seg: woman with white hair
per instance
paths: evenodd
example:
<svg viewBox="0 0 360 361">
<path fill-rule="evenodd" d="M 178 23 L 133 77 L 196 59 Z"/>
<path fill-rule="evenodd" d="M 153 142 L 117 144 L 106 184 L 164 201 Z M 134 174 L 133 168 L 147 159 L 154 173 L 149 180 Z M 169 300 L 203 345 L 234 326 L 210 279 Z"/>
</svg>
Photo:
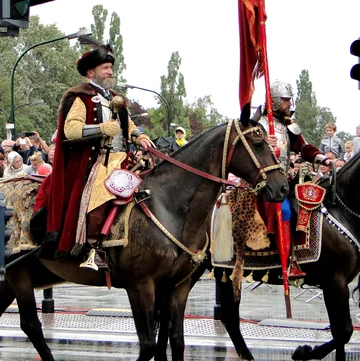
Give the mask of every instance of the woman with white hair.
<svg viewBox="0 0 360 361">
<path fill-rule="evenodd" d="M 12 178 L 21 175 L 25 175 L 27 170 L 28 166 L 23 163 L 23 159 L 20 154 L 14 151 L 11 151 L 8 155 L 7 157 L 8 161 L 8 166 L 5 168 L 3 178 L 6 179 Z"/>
</svg>

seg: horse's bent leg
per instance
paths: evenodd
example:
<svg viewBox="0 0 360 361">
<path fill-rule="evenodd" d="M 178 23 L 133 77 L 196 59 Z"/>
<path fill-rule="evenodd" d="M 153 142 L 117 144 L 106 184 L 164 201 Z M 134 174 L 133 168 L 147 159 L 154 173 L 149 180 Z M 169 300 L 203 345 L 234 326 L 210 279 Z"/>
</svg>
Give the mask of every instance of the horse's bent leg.
<svg viewBox="0 0 360 361">
<path fill-rule="evenodd" d="M 127 289 L 128 297 L 132 310 L 134 321 L 139 339 L 140 345 L 140 352 L 138 361 L 148 361 L 154 356 L 156 347 L 155 338 L 154 316 L 155 294 L 155 286 L 150 280 L 146 283 L 139 284 Z"/>
<path fill-rule="evenodd" d="M 24 269 L 17 269 L 12 272 L 11 271 L 12 277 L 9 277 L 9 281 L 16 297 L 20 315 L 20 324 L 23 331 L 29 338 L 43 361 L 54 361 L 54 359 L 49 348 L 46 343 L 42 330 L 42 326 L 37 314 L 36 302 L 32 284 L 31 271 Z"/>
<path fill-rule="evenodd" d="M 236 302 L 234 298 L 232 283 L 230 280 L 225 282 L 221 281 L 223 273 L 223 269 L 219 268 L 215 268 L 215 276 L 218 289 L 220 293 L 221 311 L 221 319 L 230 337 L 239 356 L 241 360 L 254 360 L 253 356 L 247 346 L 243 337 L 241 333 L 240 326 L 240 316 L 239 312 L 240 302 Z M 231 274 L 229 272 L 228 276 Z"/>
<path fill-rule="evenodd" d="M 336 350 L 336 361 L 345 361 L 345 346 L 349 341 L 353 332 L 353 328 L 350 315 L 349 302 L 349 293 L 348 286 L 343 284 L 343 280 L 342 282 L 337 282 L 323 289 L 324 300 L 328 313 L 333 340 L 316 347 L 313 349 L 308 346 L 304 346 L 298 347 L 292 356 L 293 360 L 305 360 L 322 359 L 327 355 L 334 350 Z"/>
</svg>

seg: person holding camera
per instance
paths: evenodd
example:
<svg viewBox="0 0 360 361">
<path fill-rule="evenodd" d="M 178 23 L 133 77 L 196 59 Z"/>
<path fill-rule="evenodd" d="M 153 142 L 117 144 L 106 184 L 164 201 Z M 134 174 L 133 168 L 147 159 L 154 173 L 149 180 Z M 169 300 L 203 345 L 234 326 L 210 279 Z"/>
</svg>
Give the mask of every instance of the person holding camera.
<svg viewBox="0 0 360 361">
<path fill-rule="evenodd" d="M 29 138 L 24 134 L 26 133 L 20 133 L 13 146 L 13 151 L 18 152 L 21 157 L 22 157 L 24 164 L 29 165 L 30 163 L 30 159 L 29 159 L 36 151 L 36 149 L 32 144 Z"/>
</svg>

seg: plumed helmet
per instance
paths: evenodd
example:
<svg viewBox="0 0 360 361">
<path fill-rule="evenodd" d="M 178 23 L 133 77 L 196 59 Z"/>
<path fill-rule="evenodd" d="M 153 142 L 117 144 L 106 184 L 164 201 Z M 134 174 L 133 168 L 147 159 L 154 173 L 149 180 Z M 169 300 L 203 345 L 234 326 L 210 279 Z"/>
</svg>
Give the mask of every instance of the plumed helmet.
<svg viewBox="0 0 360 361">
<path fill-rule="evenodd" d="M 103 45 L 93 50 L 87 52 L 83 54 L 81 58 L 77 62 L 77 69 L 81 75 L 86 76 L 88 70 L 93 69 L 99 65 L 109 62 L 113 64 L 115 60 L 113 52 L 109 44 Z"/>
<path fill-rule="evenodd" d="M 275 81 L 271 86 L 270 88 L 272 99 L 272 111 L 276 111 L 280 108 L 281 104 L 281 98 L 292 98 L 294 94 L 293 95 L 293 90 L 291 85 L 288 83 L 283 82 L 279 81 Z"/>
</svg>

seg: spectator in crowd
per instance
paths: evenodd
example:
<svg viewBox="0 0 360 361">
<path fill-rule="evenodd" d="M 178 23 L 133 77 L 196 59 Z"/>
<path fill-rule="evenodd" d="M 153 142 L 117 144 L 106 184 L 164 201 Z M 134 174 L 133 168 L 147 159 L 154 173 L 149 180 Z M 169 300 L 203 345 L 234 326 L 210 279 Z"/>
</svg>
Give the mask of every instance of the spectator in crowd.
<svg viewBox="0 0 360 361">
<path fill-rule="evenodd" d="M 33 174 L 37 175 L 39 167 L 44 166 L 48 168 L 51 174 L 52 168 L 53 167 L 49 164 L 45 163 L 42 157 L 42 153 L 41 152 L 37 152 L 30 156 L 30 161 L 31 165 L 26 169 L 26 173 L 29 174 Z"/>
<path fill-rule="evenodd" d="M 341 168 L 345 165 L 346 161 L 344 159 L 340 158 L 338 159 L 336 159 L 335 162 L 335 166 L 336 170 L 340 169 Z"/>
<path fill-rule="evenodd" d="M 47 156 L 48 157 L 48 161 L 46 162 L 52 166 L 53 164 L 55 152 L 55 144 L 53 143 L 54 144 L 50 144 Z"/>
<path fill-rule="evenodd" d="M 14 145 L 13 146 L 13 150 L 19 153 L 23 159 L 24 164 L 30 164 L 30 156 L 34 154 L 36 150 L 36 149 L 32 144 L 29 138 L 25 136 L 23 138 L 22 135 L 26 135 L 22 133 L 16 140 Z"/>
<path fill-rule="evenodd" d="M 16 143 L 12 140 L 3 140 L 1 144 L 1 145 L 4 150 L 4 151 L 10 149 L 10 151 L 13 150 L 13 145 Z"/>
<path fill-rule="evenodd" d="M 345 143 L 345 149 L 344 160 L 347 162 L 352 157 L 353 153 L 353 151 L 354 141 L 348 141 L 346 142 Z"/>
<path fill-rule="evenodd" d="M 49 146 L 46 143 L 40 136 L 38 132 L 34 132 L 34 135 L 29 137 L 31 144 L 35 147 L 35 151 L 37 152 L 41 152 L 44 162 L 47 162 L 47 155 L 49 150 Z"/>
<path fill-rule="evenodd" d="M 5 168 L 3 178 L 6 179 L 21 175 L 22 174 L 26 174 L 26 169 L 29 167 L 23 163 L 23 160 L 20 154 L 14 151 L 11 151 L 8 155 L 8 166 Z"/>
<path fill-rule="evenodd" d="M 336 159 L 336 156 L 334 152 L 332 151 L 329 151 L 325 152 L 326 159 L 327 158 L 333 161 Z"/>
<path fill-rule="evenodd" d="M 320 145 L 319 149 L 325 154 L 330 151 L 334 153 L 335 154 L 335 158 L 339 158 L 344 156 L 345 151 L 344 146 L 342 139 L 341 139 L 335 135 L 337 128 L 335 124 L 335 123 L 330 122 L 326 124 L 325 128 L 326 134 L 326 138 L 322 139 Z"/>
<path fill-rule="evenodd" d="M 0 152 L 0 178 L 4 177 L 3 176 L 5 167 L 6 167 L 5 158 L 4 154 Z"/>
<path fill-rule="evenodd" d="M 353 153 L 353 155 L 357 154 L 360 150 L 360 124 L 356 126 L 356 136 L 354 140 L 353 149 L 352 155 Z"/>
<path fill-rule="evenodd" d="M 185 138 L 186 138 L 186 132 L 184 128 L 180 126 L 175 129 L 175 135 L 176 139 L 175 141 L 179 147 L 183 146 L 188 143 L 187 142 Z"/>
</svg>

